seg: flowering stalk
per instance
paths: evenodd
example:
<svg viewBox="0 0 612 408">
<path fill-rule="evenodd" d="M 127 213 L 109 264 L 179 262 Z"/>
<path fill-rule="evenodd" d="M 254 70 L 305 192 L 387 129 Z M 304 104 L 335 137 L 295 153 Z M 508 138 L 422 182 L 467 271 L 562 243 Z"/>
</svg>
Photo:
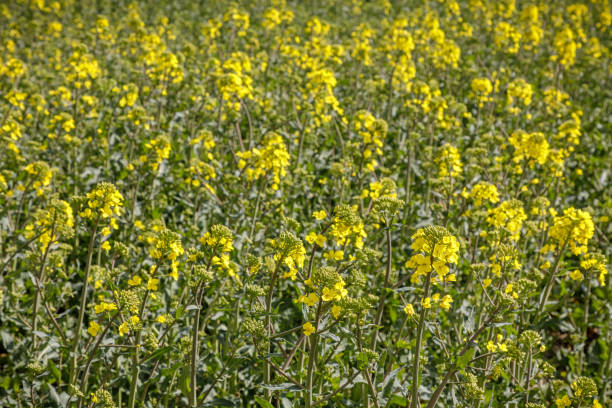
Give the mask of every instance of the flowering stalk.
<svg viewBox="0 0 612 408">
<path fill-rule="evenodd" d="M 560 263 L 561 258 L 568 244 L 568 240 L 566 240 L 560 249 L 558 254 L 556 258 L 551 272 L 549 276 L 542 295 L 538 308 L 538 312 L 535 316 L 538 318 L 542 317 L 542 312 L 545 306 L 547 300 L 550 295 L 556 274 L 557 274 Z"/>
<path fill-rule="evenodd" d="M 36 288 L 35 298 L 35 302 L 33 311 L 32 334 L 32 350 L 36 350 L 37 337 L 36 333 L 37 329 L 37 324 L 38 310 L 40 307 L 41 298 L 42 294 L 42 287 L 38 284 Z M 35 278 L 36 278 L 37 282 L 42 281 L 42 277 L 46 263 L 50 245 L 51 243 L 46 245 L 38 274 Z M 53 236 L 53 232 L 51 235 Z"/>
<path fill-rule="evenodd" d="M 385 305 L 386 296 L 389 285 L 390 275 L 391 271 L 392 249 L 390 226 L 388 225 L 385 230 L 386 235 L 387 251 L 387 259 L 385 277 L 384 286 L 381 294 L 379 298 L 379 302 L 377 312 L 374 331 L 372 339 L 371 348 L 373 350 L 375 350 L 377 345 L 378 335 L 379 330 Z"/>
<path fill-rule="evenodd" d="M 317 347 L 318 345 L 318 333 L 316 331 L 312 335 L 310 346 L 308 361 L 307 375 L 306 394 L 306 408 L 310 408 L 312 405 L 313 372 L 315 364 Z M 315 331 L 317 330 L 319 325 L 322 312 L 322 297 L 318 303 L 315 321 Z"/>
<path fill-rule="evenodd" d="M 69 386 L 73 386 L 75 381 L 76 373 L 77 356 L 78 346 L 80 339 L 86 305 L 87 294 L 89 278 L 93 253 L 93 248 L 98 225 L 100 218 L 100 214 L 96 218 L 89 242 L 88 250 L 87 261 L 80 302 L 79 316 L 76 331 L 74 335 L 71 361 L 70 366 Z"/>
<path fill-rule="evenodd" d="M 191 389 L 189 394 L 190 404 L 193 407 L 197 407 L 197 387 L 196 368 L 198 356 L 199 340 L 198 338 L 199 334 L 199 326 L 202 304 L 202 300 L 205 289 L 203 286 L 203 281 L 201 281 L 196 288 L 196 307 L 194 321 L 192 331 L 193 329 L 192 338 L 192 348 L 190 370 L 190 385 Z M 206 267 L 207 271 L 209 268 L 212 260 L 212 256 Z"/>
<path fill-rule="evenodd" d="M 265 326 L 266 333 L 271 334 L 271 310 L 272 298 L 281 263 L 281 260 L 279 260 L 276 266 L 271 278 L 270 287 L 267 294 L 265 306 L 266 313 Z M 264 379 L 265 383 L 269 384 L 271 380 L 271 365 L 267 360 L 265 366 Z M 271 397 L 271 393 L 270 390 L 266 390 L 266 399 L 269 401 Z M 271 353 L 270 352 L 270 344 L 268 341 L 267 350 L 267 354 Z"/>
<path fill-rule="evenodd" d="M 413 359 L 413 377 L 410 408 L 416 408 L 418 404 L 419 370 L 420 372 L 420 356 L 422 344 L 422 339 L 424 327 L 424 323 L 427 311 L 428 310 L 423 306 L 420 314 L 416 340 L 417 340 L 414 358 Z M 433 272 L 430 271 L 426 276 L 425 285 L 425 291 L 424 298 L 428 298 L 430 293 L 431 276 Z M 433 265 L 433 254 L 430 259 Z"/>
<path fill-rule="evenodd" d="M 132 366 L 130 386 L 130 390 L 128 402 L 128 408 L 134 408 L 136 403 L 136 395 L 139 371 L 140 370 L 139 363 L 140 365 L 139 352 L 142 330 L 138 330 L 135 336 L 135 348 L 132 357 Z M 149 293 L 149 289 L 147 289 L 144 296 L 140 309 L 138 317 L 140 321 L 142 321 Z M 159 261 L 154 270 L 156 270 L 160 262 Z"/>
</svg>

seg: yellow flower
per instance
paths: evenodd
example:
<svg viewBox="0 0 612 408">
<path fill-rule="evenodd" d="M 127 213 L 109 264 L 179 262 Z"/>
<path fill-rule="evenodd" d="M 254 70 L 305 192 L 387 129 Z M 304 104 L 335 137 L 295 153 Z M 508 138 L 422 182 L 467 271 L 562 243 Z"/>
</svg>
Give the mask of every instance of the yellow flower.
<svg viewBox="0 0 612 408">
<path fill-rule="evenodd" d="M 87 330 L 89 334 L 93 337 L 97 336 L 101 328 L 101 327 L 98 323 L 94 321 L 90 321 L 90 324 L 88 330 Z"/>
<path fill-rule="evenodd" d="M 95 313 L 99 314 L 108 311 L 116 310 L 117 306 L 113 303 L 111 303 L 101 302 L 101 303 L 94 306 Z"/>
<path fill-rule="evenodd" d="M 451 296 L 449 295 L 445 295 L 440 302 L 440 307 L 441 307 L 446 310 L 448 310 L 450 309 L 450 305 L 453 301 Z"/>
<path fill-rule="evenodd" d="M 147 290 L 151 290 L 154 291 L 158 290 L 159 279 L 151 278 L 150 277 L 147 283 Z"/>
<path fill-rule="evenodd" d="M 326 238 L 324 235 L 315 233 L 316 232 L 312 231 L 306 236 L 305 240 L 309 243 L 311 244 L 315 243 L 322 248 L 326 240 Z"/>
<path fill-rule="evenodd" d="M 331 312 L 334 318 L 337 319 L 338 319 L 339 316 L 341 311 L 341 307 L 337 305 L 334 305 L 331 310 Z"/>
<path fill-rule="evenodd" d="M 569 274 L 570 278 L 575 281 L 582 280 L 584 277 L 580 270 L 576 269 Z"/>
<path fill-rule="evenodd" d="M 127 322 L 123 322 L 119 327 L 119 333 L 120 337 L 122 337 L 126 334 L 129 333 L 129 327 Z"/>
<path fill-rule="evenodd" d="M 156 318 L 156 322 L 161 323 L 162 323 L 162 324 L 166 322 L 166 320 L 167 320 L 165 315 L 161 315 Z"/>
<path fill-rule="evenodd" d="M 304 335 L 309 336 L 316 331 L 315 327 L 309 322 L 306 322 L 303 326 Z"/>
<path fill-rule="evenodd" d="M 565 396 L 562 398 L 557 398 L 555 402 L 558 408 L 565 408 L 570 406 L 571 405 L 571 401 L 567 395 L 563 395 Z"/>
<path fill-rule="evenodd" d="M 423 308 L 427 309 L 431 308 L 431 298 L 429 297 L 427 297 L 421 300 L 421 304 Z"/>
<path fill-rule="evenodd" d="M 130 286 L 137 286 L 141 284 L 142 283 L 142 279 L 137 274 L 127 281 Z"/>
<path fill-rule="evenodd" d="M 413 305 L 409 303 L 403 309 L 407 316 L 413 316 L 415 315 L 415 311 Z"/>
<path fill-rule="evenodd" d="M 326 218 L 327 215 L 325 211 L 323 210 L 319 210 L 321 211 L 317 211 L 313 212 L 313 214 L 314 218 L 318 220 L 322 220 Z"/>
<path fill-rule="evenodd" d="M 301 296 L 298 301 L 304 303 L 308 306 L 311 307 L 315 305 L 319 300 L 319 297 L 313 292 L 309 293 L 311 294 Z"/>
<path fill-rule="evenodd" d="M 594 236 L 594 224 L 590 214 L 585 211 L 570 207 L 563 210 L 563 216 L 553 216 L 553 225 L 548 232 L 550 236 L 559 246 L 568 245 L 571 251 L 574 255 L 586 254 L 588 241 Z"/>
</svg>

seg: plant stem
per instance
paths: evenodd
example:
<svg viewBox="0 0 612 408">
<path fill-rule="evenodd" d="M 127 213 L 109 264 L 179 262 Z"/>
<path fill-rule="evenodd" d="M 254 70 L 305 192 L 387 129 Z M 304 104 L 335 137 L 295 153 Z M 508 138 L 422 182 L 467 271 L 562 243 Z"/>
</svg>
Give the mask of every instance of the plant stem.
<svg viewBox="0 0 612 408">
<path fill-rule="evenodd" d="M 387 248 L 387 254 L 386 271 L 384 285 L 382 292 L 379 298 L 378 308 L 375 322 L 375 326 L 373 335 L 371 343 L 371 349 L 374 350 L 376 349 L 378 335 L 379 329 L 382 319 L 385 304 L 386 296 L 389 285 L 390 275 L 391 271 L 392 251 L 391 237 L 390 228 L 389 224 L 385 230 L 386 234 Z"/>
<path fill-rule="evenodd" d="M 270 285 L 267 295 L 265 304 L 266 310 L 265 329 L 269 336 L 271 333 L 271 320 L 272 298 L 276 282 L 282 259 L 279 259 L 276 266 L 271 278 Z M 265 384 L 269 384 L 271 380 L 271 367 L 270 363 L 266 360 L 264 376 L 264 380 Z M 266 400 L 269 402 L 271 398 L 271 390 L 266 389 Z M 270 342 L 268 342 L 267 349 L 267 354 L 270 354 Z"/>
<path fill-rule="evenodd" d="M 142 330 L 138 330 L 135 337 L 135 347 L 132 357 L 132 366 L 130 388 L 130 392 L 128 402 L 128 408 L 134 408 L 136 403 L 136 395 L 139 372 L 139 368 L 140 361 L 139 356 L 139 352 Z M 140 321 L 142 321 L 147 301 L 148 300 L 149 290 L 147 289 L 143 298 L 139 313 L 139 317 Z M 155 268 L 156 272 L 160 263 L 159 261 Z"/>
<path fill-rule="evenodd" d="M 35 304 L 34 302 L 32 329 L 32 351 L 36 350 L 37 343 L 36 338 L 37 324 L 38 310 L 40 307 L 42 293 L 42 289 L 40 285 L 36 285 Z M 46 263 L 47 257 L 49 252 L 50 242 L 46 247 L 41 261 L 41 265 L 38 274 L 35 278 L 36 278 L 37 282 L 42 281 L 42 277 Z M 54 233 L 52 232 L 51 237 Z"/>
<path fill-rule="evenodd" d="M 93 248 L 98 225 L 99 223 L 100 217 L 98 214 L 91 234 L 88 249 L 87 261 L 80 302 L 80 307 L 78 321 L 76 331 L 74 335 L 70 368 L 69 385 L 73 386 L 76 378 L 77 353 L 82 329 L 86 305 L 88 285 L 93 253 Z"/>
<path fill-rule="evenodd" d="M 525 387 L 526 391 L 525 396 L 525 403 L 526 407 L 529 402 L 530 387 L 530 383 L 532 370 L 532 354 L 531 347 L 528 351 L 527 368 L 527 370 L 525 382 Z"/>
<path fill-rule="evenodd" d="M 418 403 L 419 374 L 420 368 L 420 355 L 422 344 L 422 339 L 424 327 L 424 323 L 427 311 L 423 306 L 420 315 L 417 336 L 417 340 L 415 354 L 413 364 L 413 375 L 412 392 L 410 408 L 416 408 Z M 432 271 L 427 274 L 425 284 L 425 291 L 424 298 L 429 297 Z M 432 257 L 432 263 L 433 261 L 433 255 Z"/>
<path fill-rule="evenodd" d="M 196 305 L 197 307 L 194 319 L 192 339 L 192 347 L 190 377 L 190 388 L 191 388 L 189 397 L 190 401 L 190 406 L 195 408 L 197 405 L 197 387 L 196 368 L 198 356 L 199 327 L 199 323 L 201 311 L 204 288 L 198 287 L 199 294 L 196 292 L 197 301 Z"/>
<path fill-rule="evenodd" d="M 318 346 L 318 332 L 316 331 L 312 335 L 310 347 L 308 364 L 306 392 L 307 392 L 306 399 L 306 408 L 311 408 L 312 404 L 313 373 L 315 363 L 317 346 Z M 319 299 L 316 316 L 315 323 L 315 330 L 318 330 L 321 315 L 322 307 L 322 299 Z"/>
<path fill-rule="evenodd" d="M 551 273 L 548 278 L 545 288 L 543 292 L 536 316 L 542 316 L 542 312 L 545 306 L 547 300 L 550 295 L 554 281 L 554 279 L 559 267 L 561 258 L 564 252 L 567 245 L 569 239 L 566 240 L 560 249 L 556 259 Z"/>
</svg>

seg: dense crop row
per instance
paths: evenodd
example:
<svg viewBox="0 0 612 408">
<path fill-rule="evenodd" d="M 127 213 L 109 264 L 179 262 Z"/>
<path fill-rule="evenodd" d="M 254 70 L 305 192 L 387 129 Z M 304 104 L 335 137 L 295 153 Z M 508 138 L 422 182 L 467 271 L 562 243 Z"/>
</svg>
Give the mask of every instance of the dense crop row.
<svg viewBox="0 0 612 408">
<path fill-rule="evenodd" d="M 599 408 L 612 405 L 612 292 L 607 284 L 612 232 L 612 110 L 612 16 L 608 0 L 536 1 L 493 0 L 252 2 L 17 0 L 0 5 L 0 406 L 177 407 L 454 407 Z"/>
</svg>

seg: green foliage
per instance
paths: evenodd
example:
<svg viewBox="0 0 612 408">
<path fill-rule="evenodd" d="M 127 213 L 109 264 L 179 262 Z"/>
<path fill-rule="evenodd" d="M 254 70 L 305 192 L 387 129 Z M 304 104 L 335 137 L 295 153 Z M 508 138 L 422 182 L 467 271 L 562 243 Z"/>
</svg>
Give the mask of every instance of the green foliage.
<svg viewBox="0 0 612 408">
<path fill-rule="evenodd" d="M 612 234 L 611 134 L 612 20 L 609 1 L 360 1 L 133 1 L 17 0 L 0 4 L 0 406 L 117 407 L 490 407 L 606 407 L 612 405 L 612 296 L 608 274 Z"/>
</svg>

